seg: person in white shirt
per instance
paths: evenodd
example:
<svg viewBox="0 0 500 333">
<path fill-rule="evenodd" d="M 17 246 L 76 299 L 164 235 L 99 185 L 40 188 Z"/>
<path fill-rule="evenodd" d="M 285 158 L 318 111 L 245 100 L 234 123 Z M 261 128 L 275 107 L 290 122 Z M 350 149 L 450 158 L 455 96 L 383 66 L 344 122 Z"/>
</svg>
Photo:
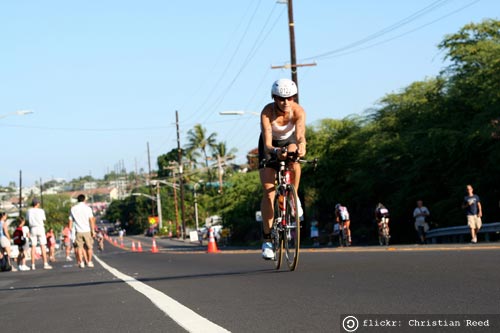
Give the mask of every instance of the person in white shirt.
<svg viewBox="0 0 500 333">
<path fill-rule="evenodd" d="M 29 223 L 30 230 L 31 250 L 31 261 L 32 265 L 31 269 L 35 270 L 36 251 L 36 247 L 40 241 L 41 254 L 44 264 L 44 269 L 52 269 L 52 266 L 48 264 L 47 260 L 46 249 L 47 240 L 44 225 L 46 218 L 45 212 L 40 206 L 40 201 L 35 198 L 32 202 L 33 207 L 29 208 L 26 214 L 26 219 Z"/>
<path fill-rule="evenodd" d="M 88 256 L 86 258 L 88 267 L 95 267 L 92 261 L 93 251 L 93 239 L 95 235 L 95 219 L 92 210 L 85 202 L 85 195 L 81 194 L 77 197 L 78 203 L 71 208 L 71 212 L 69 224 L 71 230 L 74 222 L 76 233 L 76 249 L 79 253 L 79 257 L 81 260 L 79 265 L 82 269 L 85 267 L 84 250 Z"/>
</svg>

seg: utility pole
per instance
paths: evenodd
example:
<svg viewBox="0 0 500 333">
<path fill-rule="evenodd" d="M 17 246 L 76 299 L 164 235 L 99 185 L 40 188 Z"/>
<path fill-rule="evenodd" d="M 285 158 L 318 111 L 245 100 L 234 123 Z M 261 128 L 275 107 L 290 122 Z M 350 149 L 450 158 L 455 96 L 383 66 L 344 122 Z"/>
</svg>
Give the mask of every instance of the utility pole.
<svg viewBox="0 0 500 333">
<path fill-rule="evenodd" d="M 177 136 L 178 156 L 179 170 L 180 178 L 179 182 L 180 188 L 181 211 L 182 233 L 182 238 L 184 239 L 186 238 L 185 231 L 185 215 L 184 192 L 184 186 L 183 171 L 182 156 L 182 152 L 180 144 L 180 138 L 179 123 L 178 112 L 176 109 L 176 124 Z"/>
<path fill-rule="evenodd" d="M 285 68 L 291 68 L 291 79 L 296 83 L 297 87 L 299 86 L 298 81 L 297 68 L 307 66 L 315 66 L 317 63 L 303 64 L 297 64 L 296 56 L 295 35 L 294 27 L 293 8 L 293 0 L 283 0 L 277 2 L 282 3 L 286 3 L 288 8 L 288 19 L 289 29 L 290 51 L 290 65 L 278 66 L 271 66 L 272 69 Z M 297 93 L 295 100 L 299 104 L 299 93 Z"/>
<path fill-rule="evenodd" d="M 223 181 L 222 176 L 223 172 L 220 155 L 218 153 L 217 155 L 218 172 L 219 182 L 219 194 L 223 194 Z"/>
<path fill-rule="evenodd" d="M 20 170 L 19 173 L 19 217 L 23 216 L 22 215 L 22 181 L 22 170 Z"/>
<path fill-rule="evenodd" d="M 43 191 L 42 178 L 40 178 L 40 185 L 39 183 L 40 191 L 40 199 L 42 209 L 44 207 L 43 202 Z"/>
<path fill-rule="evenodd" d="M 288 0 L 287 2 L 288 6 L 288 13 L 289 29 L 290 49 L 291 71 L 291 78 L 296 84 L 298 87 L 298 80 L 296 64 L 296 58 L 295 35 L 294 29 L 293 8 L 293 4 L 292 0 Z M 297 95 L 297 104 L 298 102 L 298 93 Z"/>
<path fill-rule="evenodd" d="M 147 142 L 147 147 L 148 161 L 148 165 L 149 171 L 148 169 L 149 174 L 148 179 L 149 186 L 149 190 L 151 197 L 153 194 L 153 190 L 151 182 L 152 175 L 151 172 L 151 166 L 150 151 L 149 142 Z M 152 214 L 154 217 L 155 211 L 155 203 L 153 200 L 152 207 Z"/>
</svg>

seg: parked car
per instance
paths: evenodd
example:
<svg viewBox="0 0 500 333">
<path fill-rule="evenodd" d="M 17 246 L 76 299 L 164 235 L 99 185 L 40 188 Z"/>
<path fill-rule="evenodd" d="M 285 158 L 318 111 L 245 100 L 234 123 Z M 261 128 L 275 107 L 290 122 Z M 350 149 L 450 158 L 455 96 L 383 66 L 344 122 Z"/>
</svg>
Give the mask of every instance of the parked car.
<svg viewBox="0 0 500 333">
<path fill-rule="evenodd" d="M 212 226 L 214 234 L 215 241 L 218 242 L 221 238 L 221 232 L 223 228 L 223 226 L 221 225 L 216 225 Z M 205 239 L 209 239 L 209 228 L 211 228 L 206 226 L 201 229 L 202 238 Z"/>
</svg>

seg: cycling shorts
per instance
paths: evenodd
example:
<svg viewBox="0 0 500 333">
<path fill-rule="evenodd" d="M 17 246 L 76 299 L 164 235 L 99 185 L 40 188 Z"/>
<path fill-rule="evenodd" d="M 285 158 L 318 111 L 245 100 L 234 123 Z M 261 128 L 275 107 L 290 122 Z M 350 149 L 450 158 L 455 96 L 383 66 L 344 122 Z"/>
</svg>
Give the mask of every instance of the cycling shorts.
<svg viewBox="0 0 500 333">
<path fill-rule="evenodd" d="M 268 154 L 266 154 L 263 141 L 262 135 L 260 135 L 259 140 L 258 148 L 259 158 L 259 169 L 265 168 L 262 162 L 264 160 L 268 160 L 272 157 Z M 297 144 L 296 136 L 294 132 L 290 137 L 284 140 L 272 140 L 273 147 L 281 148 L 286 147 L 291 144 Z M 267 163 L 265 167 L 274 169 L 279 171 L 279 165 L 277 161 L 273 163 Z"/>
</svg>

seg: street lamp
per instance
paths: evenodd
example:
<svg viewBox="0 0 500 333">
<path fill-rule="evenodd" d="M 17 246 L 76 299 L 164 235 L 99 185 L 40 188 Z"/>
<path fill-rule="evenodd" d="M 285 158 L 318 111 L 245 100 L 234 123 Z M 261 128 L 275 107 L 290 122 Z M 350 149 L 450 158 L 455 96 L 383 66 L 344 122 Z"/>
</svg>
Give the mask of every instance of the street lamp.
<svg viewBox="0 0 500 333">
<path fill-rule="evenodd" d="M 31 110 L 19 110 L 17 111 L 8 113 L 1 115 L 0 114 L 0 118 L 4 118 L 9 116 L 10 115 L 25 115 L 35 113 Z"/>
<path fill-rule="evenodd" d="M 200 180 L 199 181 L 195 183 L 193 187 L 194 195 L 194 200 L 195 218 L 196 229 L 197 231 L 199 230 L 198 213 L 197 194 L 197 186 L 199 186 L 204 181 Z"/>
<path fill-rule="evenodd" d="M 157 191 L 155 200 L 157 204 L 158 215 L 159 223 L 159 229 L 161 232 L 162 228 L 162 212 L 161 208 L 160 189 L 160 183 L 177 189 L 179 188 L 179 185 L 175 184 L 162 180 L 150 180 L 150 184 L 152 185 L 156 185 Z"/>
<path fill-rule="evenodd" d="M 153 201 L 157 203 L 157 212 L 158 218 L 159 230 L 161 233 L 162 227 L 162 216 L 161 203 L 159 189 L 159 185 L 157 188 L 157 195 L 156 197 L 142 193 L 133 193 L 130 195 L 135 196 L 143 196 L 148 198 Z"/>
<path fill-rule="evenodd" d="M 219 114 L 222 115 L 243 115 L 248 114 L 257 115 L 258 117 L 259 113 L 258 112 L 248 111 L 239 110 L 236 110 L 232 111 L 220 111 Z"/>
</svg>

